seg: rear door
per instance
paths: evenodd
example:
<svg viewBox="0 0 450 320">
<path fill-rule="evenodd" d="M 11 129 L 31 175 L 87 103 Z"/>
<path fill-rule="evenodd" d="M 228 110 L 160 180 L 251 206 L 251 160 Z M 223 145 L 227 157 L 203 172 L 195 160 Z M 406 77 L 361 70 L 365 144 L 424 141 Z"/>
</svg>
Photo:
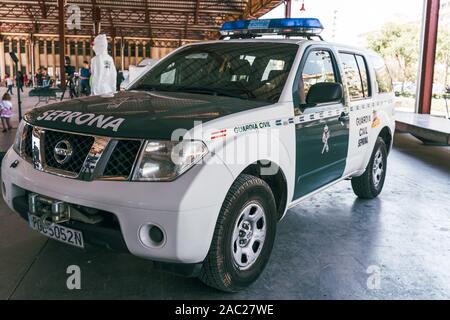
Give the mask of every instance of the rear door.
<svg viewBox="0 0 450 320">
<path fill-rule="evenodd" d="M 350 136 L 349 153 L 347 163 L 346 173 L 350 174 L 362 168 L 364 160 L 367 154 L 371 152 L 369 149 L 369 138 L 376 115 L 373 113 L 374 109 L 374 103 L 369 69 L 367 61 L 363 54 L 347 51 L 339 51 L 339 58 L 347 86 L 348 92 L 348 105 L 350 113 Z"/>
<path fill-rule="evenodd" d="M 342 83 L 339 69 L 334 51 L 328 48 L 317 47 L 313 46 L 306 50 L 293 87 L 295 114 L 300 117 L 296 128 L 296 168 L 294 200 L 298 199 L 342 177 L 345 169 L 349 142 L 349 134 L 348 115 L 343 102 L 319 104 L 314 107 L 303 110 L 301 106 L 305 103 L 308 92 L 312 85 L 323 82 L 333 82 Z"/>
</svg>

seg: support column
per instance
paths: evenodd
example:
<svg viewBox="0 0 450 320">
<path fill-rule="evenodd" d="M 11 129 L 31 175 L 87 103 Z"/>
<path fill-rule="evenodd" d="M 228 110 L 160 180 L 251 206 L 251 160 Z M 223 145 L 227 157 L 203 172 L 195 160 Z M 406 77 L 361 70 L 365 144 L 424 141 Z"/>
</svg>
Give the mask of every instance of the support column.
<svg viewBox="0 0 450 320">
<path fill-rule="evenodd" d="M 61 86 L 64 90 L 65 88 L 66 83 L 65 68 L 65 61 L 64 57 L 65 51 L 65 15 L 64 8 L 65 0 L 58 0 L 58 14 L 59 22 L 58 26 L 59 32 L 59 39 L 60 45 L 59 43 L 60 51 L 60 70 Z"/>
<path fill-rule="evenodd" d="M 16 79 L 16 74 L 15 65 L 9 54 L 8 55 L 9 59 L 10 74 L 13 79 Z M 13 43 L 12 45 L 13 39 L 11 39 L 10 42 L 10 52 L 14 51 L 13 50 Z"/>
<path fill-rule="evenodd" d="M 29 64 L 30 58 L 30 46 L 31 40 L 26 39 L 25 42 L 25 72 L 27 76 L 30 72 L 30 62 Z"/>
<path fill-rule="evenodd" d="M 49 65 L 48 61 L 48 57 L 47 42 L 49 40 L 45 39 L 44 42 L 44 64 L 47 69 Z"/>
<path fill-rule="evenodd" d="M 76 71 L 77 70 L 79 69 L 78 48 L 78 39 L 76 39 L 75 42 L 75 66 L 74 66 Z"/>
<path fill-rule="evenodd" d="M 40 65 L 40 57 L 39 40 L 37 39 L 35 39 L 34 46 L 34 56 L 35 68 L 35 72 L 39 69 Z"/>
<path fill-rule="evenodd" d="M 291 18 L 291 11 L 292 11 L 291 9 L 292 5 L 291 0 L 285 0 L 285 18 Z"/>
<path fill-rule="evenodd" d="M 151 53 L 150 51 L 151 57 L 151 58 L 155 59 L 159 59 L 158 48 L 157 48 L 153 46 L 151 48 Z"/>
<path fill-rule="evenodd" d="M 131 56 L 130 58 L 131 50 L 131 41 L 127 41 L 128 46 L 126 47 L 129 49 L 125 50 L 124 49 L 125 57 L 125 69 L 129 68 L 129 67 L 131 63 Z"/>
<path fill-rule="evenodd" d="M 117 65 L 116 62 L 116 41 L 115 37 L 112 37 L 112 54 L 115 67 Z"/>
<path fill-rule="evenodd" d="M 22 69 L 22 59 L 21 46 L 22 40 L 20 37 L 17 41 L 17 49 L 16 54 L 18 58 L 19 62 L 18 63 L 18 70 L 16 71 L 21 71 Z"/>
<path fill-rule="evenodd" d="M 4 38 L 1 42 L 0 40 L 0 74 L 1 76 L 0 81 L 2 80 L 5 74 L 5 66 L 6 68 L 5 59 L 4 41 Z"/>
<path fill-rule="evenodd" d="M 56 76 L 56 65 L 57 67 L 56 58 L 56 52 L 55 39 L 53 39 L 51 40 L 52 54 L 52 64 L 54 72 L 55 78 Z"/>
<path fill-rule="evenodd" d="M 140 42 L 136 41 L 135 42 L 135 63 L 133 64 L 137 65 L 139 61 L 139 50 Z"/>
<path fill-rule="evenodd" d="M 35 40 L 33 35 L 31 35 L 30 38 L 30 50 L 31 68 L 31 78 L 33 86 L 34 88 L 35 86 L 35 72 L 36 74 L 35 61 L 36 57 L 35 52 L 35 46 L 34 42 Z"/>
<path fill-rule="evenodd" d="M 89 60 L 87 59 L 86 50 L 86 42 L 84 39 L 82 43 L 82 47 L 83 61 Z"/>
<path fill-rule="evenodd" d="M 123 73 L 125 67 L 124 66 L 124 40 L 122 37 L 121 42 L 121 69 Z"/>
<path fill-rule="evenodd" d="M 431 114 L 432 94 L 434 75 L 435 61 L 437 42 L 439 18 L 440 0 L 426 0 L 424 14 L 422 41 L 421 64 L 419 82 L 418 86 L 419 90 L 416 102 L 416 108 L 419 114 Z"/>
</svg>

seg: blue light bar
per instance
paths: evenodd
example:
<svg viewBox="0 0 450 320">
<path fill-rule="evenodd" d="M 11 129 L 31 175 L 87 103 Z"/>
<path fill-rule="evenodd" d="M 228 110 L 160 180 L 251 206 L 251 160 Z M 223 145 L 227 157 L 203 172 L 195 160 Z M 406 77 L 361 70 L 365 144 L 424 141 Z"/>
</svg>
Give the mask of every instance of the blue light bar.
<svg viewBox="0 0 450 320">
<path fill-rule="evenodd" d="M 238 34 L 258 35 L 271 34 L 277 34 L 281 35 L 285 34 L 294 35 L 298 34 L 301 35 L 319 35 L 323 30 L 323 25 L 317 18 L 288 18 L 286 19 L 271 19 L 249 20 L 238 20 L 224 23 L 220 31 L 223 36 L 228 36 Z"/>
</svg>

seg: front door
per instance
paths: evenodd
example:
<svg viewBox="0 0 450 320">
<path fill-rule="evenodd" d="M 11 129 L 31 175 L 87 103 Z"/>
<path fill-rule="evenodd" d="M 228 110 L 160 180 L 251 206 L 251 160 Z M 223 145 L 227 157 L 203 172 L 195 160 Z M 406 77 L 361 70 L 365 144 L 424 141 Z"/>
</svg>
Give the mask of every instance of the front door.
<svg viewBox="0 0 450 320">
<path fill-rule="evenodd" d="M 344 106 L 343 101 L 321 104 L 302 110 L 301 106 L 305 105 L 309 88 L 315 84 L 323 82 L 334 82 L 341 83 L 340 73 L 333 53 L 330 49 L 310 48 L 305 54 L 299 70 L 294 88 L 294 105 L 296 109 L 296 113 L 301 118 L 296 127 L 296 178 L 294 200 L 298 199 L 342 177 L 345 169 L 349 142 L 349 129 L 348 114 Z"/>
</svg>

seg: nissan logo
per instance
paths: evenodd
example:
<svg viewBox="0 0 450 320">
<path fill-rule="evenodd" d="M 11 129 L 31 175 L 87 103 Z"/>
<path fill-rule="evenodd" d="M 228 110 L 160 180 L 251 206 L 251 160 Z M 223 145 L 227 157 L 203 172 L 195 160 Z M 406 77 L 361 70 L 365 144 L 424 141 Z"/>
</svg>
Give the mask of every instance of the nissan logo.
<svg viewBox="0 0 450 320">
<path fill-rule="evenodd" d="M 62 140 L 57 143 L 54 148 L 54 157 L 56 161 L 60 164 L 64 164 L 68 161 L 69 161 L 73 154 L 73 149 L 69 141 L 65 140 Z"/>
</svg>

